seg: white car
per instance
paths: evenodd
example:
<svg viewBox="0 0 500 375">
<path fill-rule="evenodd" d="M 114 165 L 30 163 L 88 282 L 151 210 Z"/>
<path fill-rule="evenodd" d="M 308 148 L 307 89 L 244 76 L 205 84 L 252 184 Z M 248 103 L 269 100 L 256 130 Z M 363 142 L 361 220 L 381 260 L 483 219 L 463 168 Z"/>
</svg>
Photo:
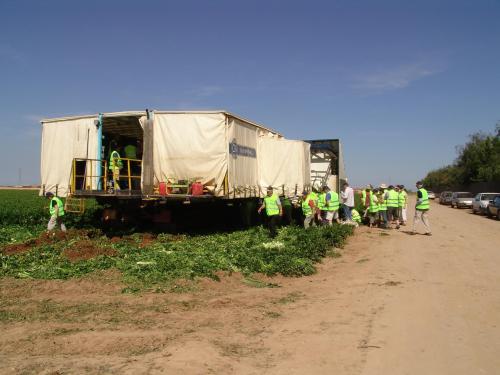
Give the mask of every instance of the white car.
<svg viewBox="0 0 500 375">
<path fill-rule="evenodd" d="M 472 202 L 472 209 L 473 213 L 486 214 L 488 209 L 488 206 L 491 200 L 493 200 L 496 196 L 500 195 L 500 193 L 478 193 L 474 198 Z"/>
<path fill-rule="evenodd" d="M 428 191 L 428 199 L 435 199 L 436 197 L 435 193 L 432 191 Z"/>
</svg>

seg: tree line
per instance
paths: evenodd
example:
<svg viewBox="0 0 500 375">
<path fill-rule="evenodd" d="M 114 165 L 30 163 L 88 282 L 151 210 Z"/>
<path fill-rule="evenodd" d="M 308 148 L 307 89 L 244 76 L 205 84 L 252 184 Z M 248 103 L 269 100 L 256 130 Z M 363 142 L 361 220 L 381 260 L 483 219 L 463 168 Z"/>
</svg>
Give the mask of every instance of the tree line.
<svg viewBox="0 0 500 375">
<path fill-rule="evenodd" d="M 500 124 L 497 124 L 494 133 L 486 133 L 480 132 L 470 135 L 468 141 L 465 145 L 457 146 L 457 156 L 455 160 L 452 164 L 430 171 L 423 180 L 424 185 L 431 190 L 439 192 L 446 190 L 452 190 L 458 187 L 465 187 L 475 183 L 486 182 L 500 182 Z"/>
</svg>

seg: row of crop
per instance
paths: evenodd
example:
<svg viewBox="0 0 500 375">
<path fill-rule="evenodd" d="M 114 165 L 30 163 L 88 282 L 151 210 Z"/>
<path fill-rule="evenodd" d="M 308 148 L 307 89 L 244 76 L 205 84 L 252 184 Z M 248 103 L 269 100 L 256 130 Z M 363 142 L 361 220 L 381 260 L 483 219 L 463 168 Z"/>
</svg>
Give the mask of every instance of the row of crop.
<svg viewBox="0 0 500 375">
<path fill-rule="evenodd" d="M 258 273 L 269 275 L 281 274 L 287 276 L 309 275 L 315 272 L 315 263 L 321 260 L 332 246 L 341 247 L 353 230 L 349 225 L 335 225 L 331 227 L 319 227 L 307 229 L 292 226 L 281 228 L 277 237 L 270 241 L 267 231 L 261 227 L 229 233 L 174 239 L 169 235 L 161 235 L 145 248 L 140 248 L 139 241 L 124 240 L 117 243 L 103 237 L 92 240 L 78 238 L 37 247 L 26 253 L 15 255 L 0 255 L 1 262 L 0 277 L 5 276 L 42 279 L 65 279 L 82 275 L 100 269 L 117 268 L 122 274 L 125 282 L 130 285 L 138 285 L 142 288 L 182 278 L 208 277 L 216 278 L 216 271 L 241 272 L 245 274 Z M 78 246 L 78 241 L 91 241 L 94 246 L 112 249 L 115 256 L 101 255 L 93 259 L 71 262 L 64 255 L 64 250 Z"/>
</svg>

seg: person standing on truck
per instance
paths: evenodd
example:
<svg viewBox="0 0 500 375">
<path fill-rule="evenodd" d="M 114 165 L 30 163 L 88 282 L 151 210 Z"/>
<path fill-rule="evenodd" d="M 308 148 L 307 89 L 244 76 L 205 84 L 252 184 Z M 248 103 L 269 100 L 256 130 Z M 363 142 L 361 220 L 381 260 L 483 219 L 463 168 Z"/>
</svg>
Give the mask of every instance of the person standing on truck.
<svg viewBox="0 0 500 375">
<path fill-rule="evenodd" d="M 316 205 L 313 199 L 313 194 L 303 190 L 302 195 L 301 206 L 304 217 L 304 228 L 308 229 L 308 227 L 316 225 L 314 220 L 315 218 Z"/>
<path fill-rule="evenodd" d="M 259 215 L 264 208 L 266 211 L 268 229 L 269 227 L 271 237 L 274 238 L 277 233 L 276 228 L 279 224 L 280 218 L 283 214 L 283 209 L 278 195 L 273 193 L 273 188 L 268 186 L 267 190 L 267 194 L 264 199 L 263 204 L 259 207 L 258 211 Z"/>
<path fill-rule="evenodd" d="M 109 170 L 111 171 L 112 175 L 113 187 L 115 191 L 120 190 L 119 179 L 120 181 L 120 170 L 122 169 L 123 165 L 118 149 L 117 142 L 113 140 L 110 145 L 111 149 L 110 157 L 109 162 Z"/>
<path fill-rule="evenodd" d="M 343 188 L 341 192 L 342 204 L 344 215 L 346 221 L 352 221 L 352 216 L 351 212 L 354 207 L 354 192 L 347 182 L 343 183 Z"/>
<path fill-rule="evenodd" d="M 50 231 L 54 230 L 56 226 L 60 226 L 61 231 L 66 232 L 66 227 L 62 219 L 65 214 L 64 207 L 62 200 L 50 192 L 46 192 L 46 197 L 50 200 L 49 207 L 50 219 L 47 226 L 47 230 Z"/>
<path fill-rule="evenodd" d="M 417 199 L 415 209 L 415 214 L 413 224 L 413 228 L 411 233 L 412 235 L 416 234 L 416 227 L 421 220 L 426 228 L 426 235 L 430 236 L 432 235 L 430 226 L 428 218 L 428 213 L 430 206 L 427 190 L 423 188 L 423 183 L 419 181 L 415 184 L 418 190 L 417 193 Z"/>
<path fill-rule="evenodd" d="M 140 163 L 137 162 L 138 156 L 138 149 L 135 142 L 128 142 L 128 144 L 124 147 L 123 151 L 124 151 L 125 158 L 130 160 L 128 165 L 130 165 L 130 171 L 127 171 L 127 175 L 129 172 L 131 176 L 131 185 L 130 189 L 136 190 L 140 190 Z"/>
</svg>

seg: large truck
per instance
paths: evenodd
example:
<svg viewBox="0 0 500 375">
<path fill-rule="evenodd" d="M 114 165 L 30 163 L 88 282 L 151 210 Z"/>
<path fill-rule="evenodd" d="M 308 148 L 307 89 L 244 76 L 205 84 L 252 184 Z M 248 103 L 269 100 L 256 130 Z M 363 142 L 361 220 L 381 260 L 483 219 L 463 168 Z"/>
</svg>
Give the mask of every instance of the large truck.
<svg viewBox="0 0 500 375">
<path fill-rule="evenodd" d="M 42 120 L 41 175 L 41 196 L 49 191 L 66 199 L 67 211 L 82 212 L 86 198 L 94 198 L 106 207 L 102 216 L 108 221 L 144 215 L 157 222 L 172 222 L 190 206 L 209 207 L 238 206 L 241 212 L 250 212 L 264 195 L 268 186 L 273 186 L 280 196 L 289 199 L 296 197 L 304 190 L 318 189 L 325 184 L 337 192 L 345 176 L 340 141 L 336 139 L 302 141 L 287 139 L 277 131 L 225 111 L 144 111 L 104 113 Z M 113 174 L 110 168 L 110 154 L 116 147 L 120 154 L 120 166 L 119 181 L 113 182 Z M 127 157 L 123 151 L 127 146 L 134 150 L 133 157 Z"/>
</svg>

